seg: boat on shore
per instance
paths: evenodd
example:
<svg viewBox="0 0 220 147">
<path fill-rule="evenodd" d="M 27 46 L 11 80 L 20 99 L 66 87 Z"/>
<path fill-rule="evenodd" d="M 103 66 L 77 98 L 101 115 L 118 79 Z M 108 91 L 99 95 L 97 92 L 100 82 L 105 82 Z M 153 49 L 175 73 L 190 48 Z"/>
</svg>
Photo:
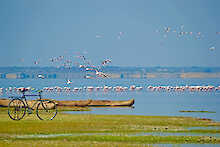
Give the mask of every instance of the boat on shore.
<svg viewBox="0 0 220 147">
<path fill-rule="evenodd" d="M 0 107 L 8 107 L 8 105 L 10 101 L 10 99 L 2 98 L 0 100 Z"/>
<path fill-rule="evenodd" d="M 89 100 L 65 100 L 67 101 L 63 100 L 56 101 L 57 106 L 75 106 L 84 107 L 89 105 L 89 102 L 90 104 L 92 100 L 88 99 Z"/>
<path fill-rule="evenodd" d="M 59 106 L 78 106 L 83 107 L 87 106 L 90 107 L 106 107 L 123 106 L 132 106 L 134 103 L 134 99 L 126 100 L 117 101 L 115 100 L 93 100 L 89 99 L 87 100 L 76 100 L 60 101 L 56 101 L 58 107 Z"/>
<path fill-rule="evenodd" d="M 55 101 L 57 106 L 65 106 L 86 107 L 116 107 L 114 106 L 118 107 L 125 106 L 129 107 L 133 105 L 135 101 L 133 100 L 135 99 L 123 100 L 118 101 L 116 100 L 93 100 L 89 99 L 87 100 L 57 100 Z M 8 107 L 8 105 L 10 101 L 10 99 L 0 99 L 0 107 Z M 32 101 L 27 101 L 30 106 L 34 101 L 34 100 Z"/>
<path fill-rule="evenodd" d="M 100 107 L 107 106 L 113 107 L 116 106 L 132 106 L 134 103 L 134 99 L 129 99 L 131 100 L 124 100 L 118 101 L 114 100 L 116 101 L 110 100 L 92 100 L 91 103 L 88 104 L 88 106 L 93 107 L 97 107 L 102 106 Z"/>
</svg>

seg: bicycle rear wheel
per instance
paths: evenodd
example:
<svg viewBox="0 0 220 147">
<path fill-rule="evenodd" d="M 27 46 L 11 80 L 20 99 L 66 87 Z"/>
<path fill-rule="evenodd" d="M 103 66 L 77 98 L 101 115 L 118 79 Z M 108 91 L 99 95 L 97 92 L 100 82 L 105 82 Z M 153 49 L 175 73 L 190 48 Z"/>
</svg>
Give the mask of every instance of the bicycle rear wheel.
<svg viewBox="0 0 220 147">
<path fill-rule="evenodd" d="M 26 110 L 25 103 L 20 99 L 13 99 L 9 102 L 8 109 L 8 113 L 9 117 L 13 120 L 20 120 L 25 116 Z"/>
<path fill-rule="evenodd" d="M 36 112 L 39 119 L 42 120 L 51 120 L 56 116 L 57 112 L 57 108 L 55 102 L 50 100 L 40 100 L 42 101 L 38 104 Z"/>
</svg>

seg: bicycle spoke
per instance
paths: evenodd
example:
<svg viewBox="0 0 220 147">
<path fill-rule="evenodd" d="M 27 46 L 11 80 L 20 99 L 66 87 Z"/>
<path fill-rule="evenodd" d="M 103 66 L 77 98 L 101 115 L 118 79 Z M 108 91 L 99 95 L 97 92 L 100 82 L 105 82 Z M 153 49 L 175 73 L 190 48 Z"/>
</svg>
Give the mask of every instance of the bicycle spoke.
<svg viewBox="0 0 220 147">
<path fill-rule="evenodd" d="M 57 113 L 56 105 L 53 101 L 47 100 L 49 101 L 44 101 L 38 104 L 37 111 L 37 116 L 40 118 L 38 119 L 45 120 L 51 120 L 55 117 Z"/>
<path fill-rule="evenodd" d="M 19 120 L 23 118 L 25 114 L 25 105 L 23 101 L 19 99 L 12 99 L 9 104 L 8 109 L 8 114 L 11 119 L 15 120 Z"/>
<path fill-rule="evenodd" d="M 16 108 L 13 109 L 15 109 L 14 112 L 14 118 L 16 118 Z"/>
<path fill-rule="evenodd" d="M 18 120 L 19 116 L 18 118 L 18 113 L 16 111 L 16 117 Z"/>
</svg>

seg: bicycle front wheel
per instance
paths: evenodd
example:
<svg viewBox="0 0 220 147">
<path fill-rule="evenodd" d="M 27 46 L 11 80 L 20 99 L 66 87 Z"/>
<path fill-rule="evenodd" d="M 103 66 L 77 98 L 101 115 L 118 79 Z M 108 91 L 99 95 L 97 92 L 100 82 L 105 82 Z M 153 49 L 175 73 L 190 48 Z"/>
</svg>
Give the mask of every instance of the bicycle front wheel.
<svg viewBox="0 0 220 147">
<path fill-rule="evenodd" d="M 51 120 L 56 116 L 57 112 L 57 108 L 55 102 L 50 100 L 41 100 L 37 107 L 37 108 L 36 112 L 39 119 L 42 120 Z"/>
<path fill-rule="evenodd" d="M 22 119 L 25 115 L 26 111 L 26 108 L 24 102 L 20 99 L 13 99 L 9 102 L 8 109 L 8 113 L 9 117 L 13 120 L 18 120 Z"/>
</svg>

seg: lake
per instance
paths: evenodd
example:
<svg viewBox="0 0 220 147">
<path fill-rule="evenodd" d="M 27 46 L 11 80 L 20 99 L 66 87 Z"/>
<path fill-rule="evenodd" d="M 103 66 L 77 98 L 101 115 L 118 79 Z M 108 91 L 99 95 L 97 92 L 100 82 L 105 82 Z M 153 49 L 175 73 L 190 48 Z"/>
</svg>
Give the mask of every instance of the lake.
<svg viewBox="0 0 220 147">
<path fill-rule="evenodd" d="M 151 85 L 154 86 L 182 86 L 189 85 L 193 86 L 202 85 L 200 86 L 207 85 L 220 86 L 220 79 L 202 79 L 184 79 L 176 78 L 177 79 L 164 78 L 156 79 L 72 79 L 72 84 L 67 85 L 65 79 L 0 79 L 0 88 L 17 87 L 26 87 L 30 86 L 36 89 L 41 89 L 45 87 L 52 87 L 56 86 L 63 87 L 69 87 L 72 89 L 75 87 L 83 87 L 92 86 L 96 87 L 98 86 L 102 87 L 105 85 L 114 87 L 115 86 L 124 86 L 128 87 L 132 85 L 140 86 L 145 87 L 140 91 L 131 91 L 117 92 L 113 91 L 105 92 L 102 91 L 96 92 L 95 91 L 91 92 L 86 91 L 80 92 L 63 92 L 59 93 L 55 92 L 44 92 L 42 97 L 63 100 L 70 100 L 91 99 L 95 99 L 122 100 L 126 100 L 134 98 L 135 100 L 134 108 L 92 108 L 92 111 L 86 112 L 69 112 L 72 113 L 113 114 L 145 115 L 157 115 L 180 116 L 188 116 L 213 119 L 220 122 L 220 91 L 204 92 L 192 92 L 188 91 L 182 92 L 150 91 L 145 88 Z M 217 113 L 196 113 L 178 112 L 181 110 L 206 111 L 213 111 Z M 0 97 L 7 97 L 10 95 L 17 95 L 14 93 L 8 92 L 0 93 Z"/>
</svg>

